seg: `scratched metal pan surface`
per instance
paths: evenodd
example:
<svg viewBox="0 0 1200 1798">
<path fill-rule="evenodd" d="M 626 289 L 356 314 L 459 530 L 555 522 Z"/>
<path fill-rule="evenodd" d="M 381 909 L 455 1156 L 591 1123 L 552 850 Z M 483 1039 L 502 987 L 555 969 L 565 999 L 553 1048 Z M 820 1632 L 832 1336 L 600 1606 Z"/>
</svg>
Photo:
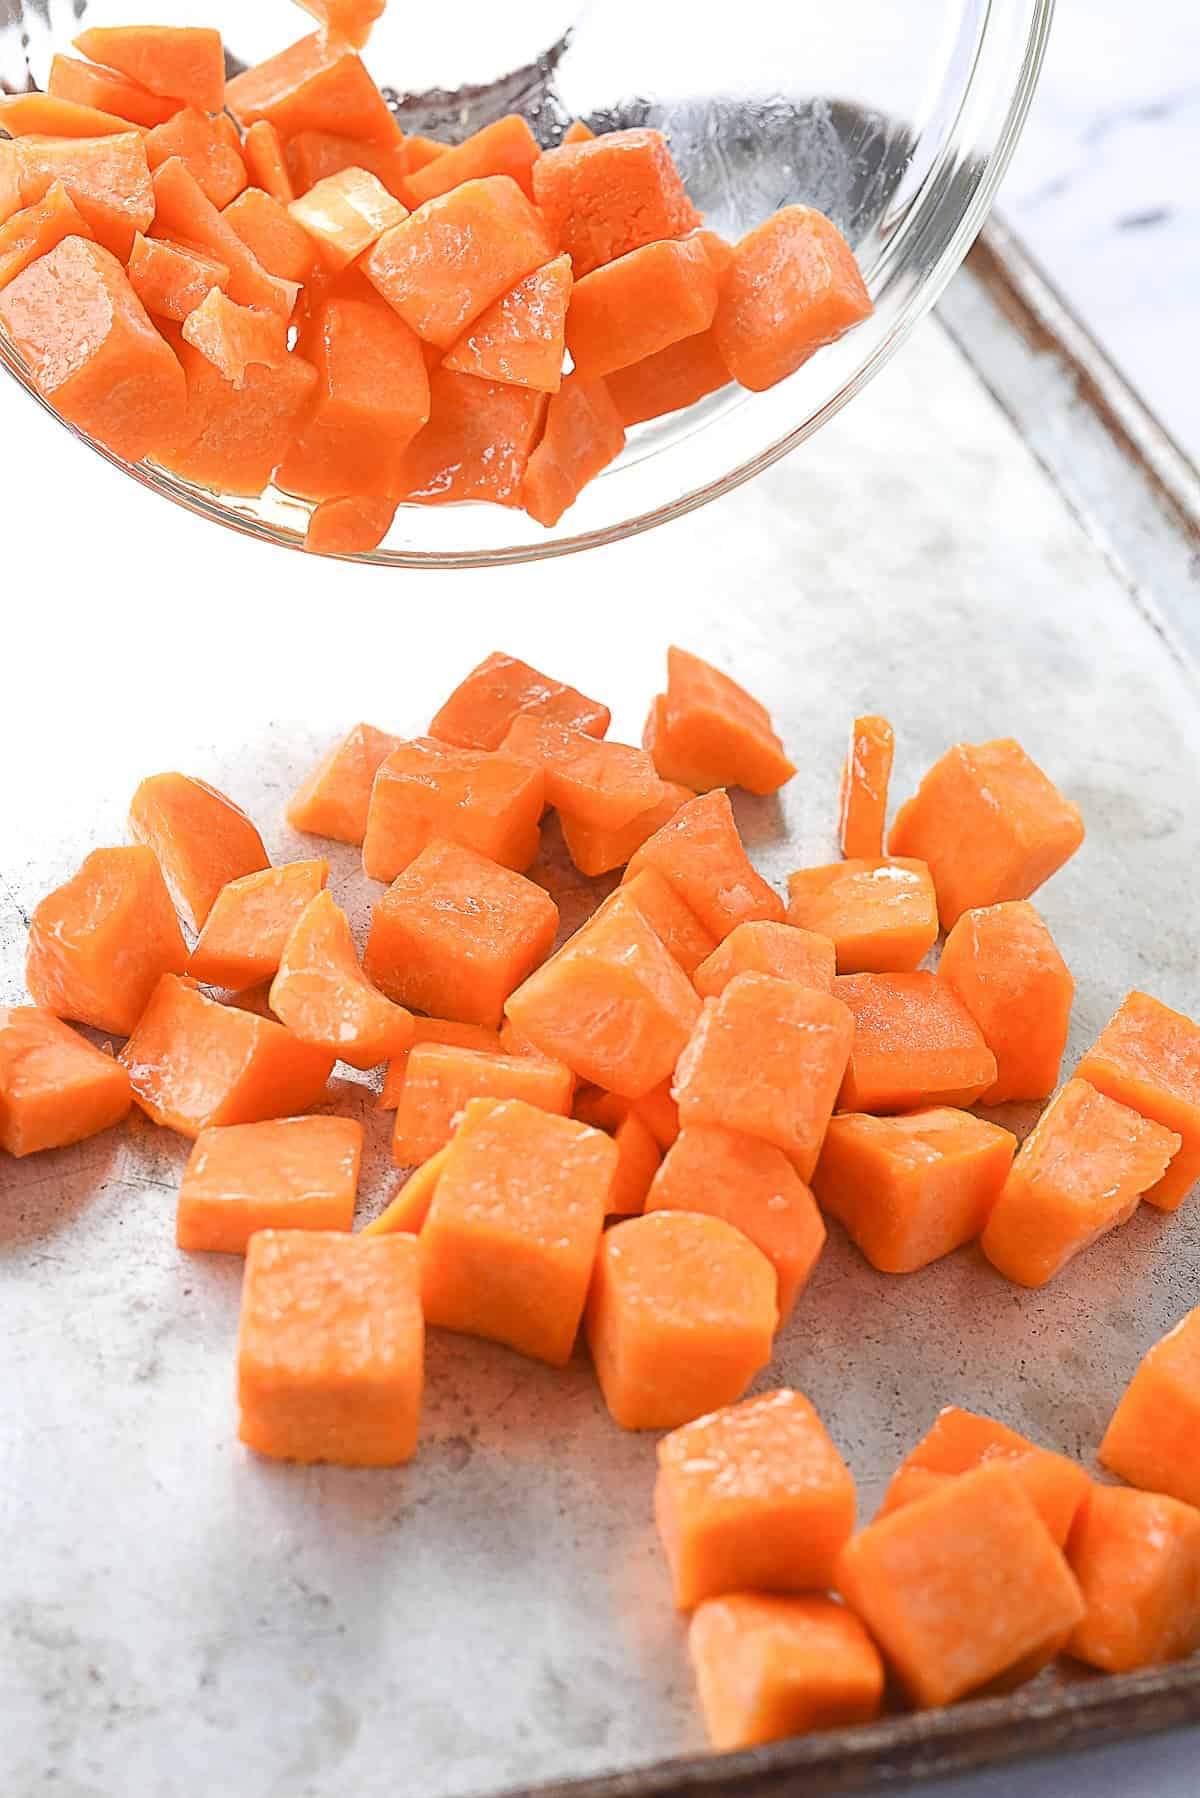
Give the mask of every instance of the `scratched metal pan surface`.
<svg viewBox="0 0 1200 1798">
<path fill-rule="evenodd" d="M 137 1122 L 81 1147 L 0 1167 L 0 1529 L 0 1789 L 11 1798 L 444 1798 L 546 1787 L 560 1798 L 770 1798 L 840 1790 L 1196 1718 L 1200 1681 L 1194 1665 L 1126 1682 L 1045 1682 L 1014 1698 L 721 1761 L 706 1759 L 684 1650 L 651 1520 L 654 1441 L 610 1424 L 584 1355 L 556 1373 L 478 1341 L 432 1333 L 422 1449 L 404 1471 L 301 1470 L 257 1460 L 235 1441 L 233 1357 L 241 1263 L 176 1252 L 173 1195 L 187 1145 Z M 1088 842 L 1039 900 L 1079 982 L 1070 1054 L 1076 1057 L 1133 984 L 1199 1010 L 1200 712 L 1195 671 L 1090 538 L 957 349 L 932 322 L 874 388 L 802 453 L 684 523 L 559 568 L 406 577 L 402 590 L 336 564 L 289 560 L 286 590 L 274 555 L 161 511 L 138 513 L 142 566 L 171 564 L 169 605 L 153 580 L 121 583 L 122 654 L 114 657 L 103 606 L 12 608 L 0 728 L 0 1000 L 19 998 L 27 912 L 94 845 L 119 839 L 129 792 L 144 773 L 176 765 L 217 782 L 253 811 L 278 858 L 302 851 L 280 820 L 286 795 L 320 749 L 358 717 L 414 731 L 465 667 L 500 644 L 613 701 L 615 735 L 635 737 L 673 639 L 729 667 L 773 707 L 801 772 L 779 801 L 739 803 L 748 843 L 769 878 L 831 855 L 835 785 L 849 716 L 883 708 L 897 722 L 897 795 L 953 740 L 1014 733 L 1085 810 Z M 760 1387 L 790 1381 L 813 1397 L 853 1466 L 868 1517 L 897 1458 L 948 1400 L 985 1410 L 1089 1465 L 1114 1401 L 1144 1350 L 1200 1297 L 1200 1208 L 1168 1218 L 1146 1209 L 1038 1294 L 1007 1286 L 971 1249 L 904 1280 L 872 1273 L 837 1231 Z M 341 1097 L 366 1118 L 370 1142 L 360 1215 L 373 1214 L 392 1190 L 385 1130 L 367 1088 L 347 1081 Z M 60 549 L 65 591 L 86 581 L 107 500 L 81 491 L 76 526 Z M 361 933 L 371 895 L 347 852 L 334 852 L 334 885 Z M 576 921 L 596 889 L 564 882 L 564 910 Z M 54 669 L 53 715 L 37 670 Z"/>
</svg>

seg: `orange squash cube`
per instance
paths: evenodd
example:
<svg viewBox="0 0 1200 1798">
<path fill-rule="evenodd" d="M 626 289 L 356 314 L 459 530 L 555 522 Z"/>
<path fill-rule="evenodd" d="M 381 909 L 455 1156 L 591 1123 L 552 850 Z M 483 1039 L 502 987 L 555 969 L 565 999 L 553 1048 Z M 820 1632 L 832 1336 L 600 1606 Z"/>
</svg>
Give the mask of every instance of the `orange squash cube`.
<svg viewBox="0 0 1200 1798">
<path fill-rule="evenodd" d="M 377 1108 L 394 1110 L 398 1107 L 407 1072 L 407 1062 L 412 1049 L 423 1043 L 441 1044 L 471 1049 L 493 1054 L 518 1054 L 520 1050 L 506 1045 L 501 1032 L 479 1026 L 417 1015 L 413 1020 L 413 1040 L 408 1049 L 401 1050 L 389 1063 Z"/>
<path fill-rule="evenodd" d="M 396 496 L 412 503 L 438 505 L 478 499 L 511 506 L 519 505 L 527 465 L 540 431 L 547 403 L 545 395 L 522 387 L 488 382 L 438 366 L 429 373 L 430 407 L 429 420 L 400 455 L 392 482 Z"/>
<path fill-rule="evenodd" d="M 196 982 L 241 992 L 271 978 L 278 969 L 287 939 L 306 906 L 326 886 L 329 870 L 327 861 L 316 859 L 280 865 L 233 880 L 219 892 L 184 970 Z"/>
<path fill-rule="evenodd" d="M 350 167 L 325 177 L 287 207 L 290 217 L 308 233 L 324 265 L 335 272 L 344 269 L 368 251 L 384 233 L 408 218 L 409 210 L 392 195 L 376 175 L 363 168 Z"/>
<path fill-rule="evenodd" d="M 1077 1076 L 1060 1090 L 1022 1146 L 989 1217 L 982 1239 L 983 1252 L 999 1271 L 1018 1284 L 1035 1287 L 1045 1284 L 1103 1235 L 1129 1221 L 1143 1193 L 1160 1178 L 1179 1146 L 1179 1137 L 1105 1096 Z"/>
<path fill-rule="evenodd" d="M 643 739 L 661 775 L 700 790 L 737 785 L 760 795 L 775 792 L 796 773 L 789 760 L 766 708 L 730 677 L 697 656 L 674 646 L 668 649 L 668 692 L 654 701 Z"/>
<path fill-rule="evenodd" d="M 717 349 L 735 381 L 756 392 L 785 379 L 822 347 L 835 341 L 872 312 L 872 303 L 851 248 L 835 225 L 816 209 L 794 204 L 784 206 L 741 238 L 722 282 L 720 299 L 713 327 Z"/>
<path fill-rule="evenodd" d="M 578 1332 L 617 1159 L 616 1146 L 603 1133 L 514 1099 L 498 1102 L 472 1100 L 455 1135 L 419 1240 L 422 1299 L 427 1322 L 503 1343 L 520 1353 L 556 1366 L 568 1362 Z"/>
<path fill-rule="evenodd" d="M 697 915 L 716 941 L 721 942 L 738 923 L 754 920 L 784 922 L 784 906 L 776 892 L 753 870 L 741 841 L 727 794 L 717 789 L 687 802 L 630 858 L 624 879 L 630 880 L 645 867 L 656 868 Z"/>
<path fill-rule="evenodd" d="M 122 264 L 127 260 L 136 233 L 148 231 L 156 213 L 143 134 L 132 129 L 122 134 L 88 138 L 25 137 L 17 144 L 23 206 L 31 207 L 44 198 L 52 187 L 60 183 L 90 229 L 89 233 Z"/>
<path fill-rule="evenodd" d="M 880 1271 L 895 1274 L 915 1272 L 981 1235 L 1008 1175 L 1018 1142 L 1010 1132 L 957 1109 L 937 1107 L 892 1118 L 846 1113 L 832 1118 L 813 1178 L 813 1190 L 823 1210 L 840 1221 L 868 1261 Z"/>
<path fill-rule="evenodd" d="M 401 135 L 397 123 L 360 57 L 342 39 L 320 32 L 305 38 L 231 79 L 225 87 L 225 104 L 244 128 L 263 118 L 274 125 L 284 141 L 304 130 L 341 132 L 352 119 L 356 136 L 386 145 L 399 143 Z"/>
<path fill-rule="evenodd" d="M 395 1232 L 418 1235 L 425 1221 L 449 1154 L 448 1145 L 410 1173 L 397 1194 L 381 1214 L 364 1228 L 362 1234 L 383 1234 Z"/>
<path fill-rule="evenodd" d="M 672 1080 L 668 1078 L 632 1103 L 632 1107 L 648 1126 L 660 1146 L 665 1152 L 676 1142 L 680 1133 L 679 1110 L 671 1090 Z"/>
<path fill-rule="evenodd" d="M 36 90 L 0 96 L 0 126 L 14 139 L 29 135 L 60 137 L 96 137 L 127 132 L 131 121 L 104 110 Z M 0 220 L 5 215 L 0 206 Z"/>
<path fill-rule="evenodd" d="M 625 1217 L 640 1215 L 645 1208 L 649 1191 L 661 1164 L 661 1154 L 657 1140 L 647 1124 L 635 1111 L 631 1110 L 612 1127 L 612 1134 L 618 1150 L 618 1161 L 607 1203 L 608 1215 Z"/>
<path fill-rule="evenodd" d="M 124 1068 L 46 1010 L 31 1006 L 0 1007 L 0 1148 L 17 1157 L 82 1141 L 120 1122 L 131 1108 L 130 1082 Z"/>
<path fill-rule="evenodd" d="M 137 233 L 127 267 L 128 278 L 134 290 L 149 313 L 181 324 L 199 305 L 213 288 L 226 289 L 230 272 L 223 263 L 199 250 L 162 240 L 144 237 Z"/>
<path fill-rule="evenodd" d="M 408 142 L 397 140 L 384 144 L 334 132 L 301 131 L 288 138 L 285 150 L 287 172 L 292 191 L 288 201 L 309 192 L 321 181 L 353 168 L 361 169 L 377 178 L 387 192 L 408 211 L 412 203 L 407 184 Z"/>
<path fill-rule="evenodd" d="M 797 1298 L 812 1274 L 826 1241 L 826 1230 L 813 1196 L 783 1151 L 766 1142 L 717 1125 L 690 1124 L 679 1133 L 654 1177 L 644 1203 L 646 1214 L 659 1210 L 696 1212 L 718 1217 L 742 1232 L 767 1258 L 777 1274 L 780 1326 L 789 1319 Z"/>
<path fill-rule="evenodd" d="M 144 145 L 149 168 L 153 170 L 176 155 L 184 162 L 207 198 L 220 211 L 224 211 L 247 186 L 247 173 L 236 132 L 227 116 L 221 111 L 215 118 L 194 106 L 186 106 L 146 134 Z"/>
<path fill-rule="evenodd" d="M 965 912 L 948 934 L 938 966 L 938 978 L 954 991 L 975 1020 L 997 1061 L 998 1078 L 980 1098 L 986 1104 L 1045 1098 L 1055 1089 L 1066 1044 L 1075 983 L 1043 920 L 1029 902 L 1013 901 Z"/>
<path fill-rule="evenodd" d="M 177 101 L 159 96 L 105 68 L 96 67 L 72 57 L 57 53 L 52 57 L 47 86 L 49 95 L 83 106 L 89 106 L 117 117 L 130 124 L 151 128 L 172 117 L 179 109 Z"/>
<path fill-rule="evenodd" d="M 926 1496 L 941 1484 L 981 1466 L 1002 1463 L 1009 1467 L 1035 1508 L 1056 1544 L 1064 1549 L 1078 1513 L 1093 1485 L 1088 1476 L 1074 1461 L 1040 1447 L 996 1420 L 953 1406 L 942 1408 L 933 1426 L 899 1466 L 887 1490 L 880 1512 L 881 1516 L 920 1496 Z"/>
<path fill-rule="evenodd" d="M 367 554 L 381 547 L 393 526 L 398 504 L 387 497 L 351 496 L 323 500 L 314 507 L 305 531 L 304 548 L 306 553 L 345 558 Z"/>
<path fill-rule="evenodd" d="M 245 813 L 223 794 L 200 780 L 174 772 L 150 776 L 139 785 L 131 803 L 129 822 L 131 834 L 155 853 L 175 907 L 189 925 L 199 930 L 206 921 L 222 888 L 235 878 L 266 869 L 270 864 L 258 832 Z"/>
<path fill-rule="evenodd" d="M 747 1399 L 677 1429 L 660 1441 L 654 1503 L 656 1523 L 671 1571 L 676 1607 L 686 1612 L 707 1599 L 742 1591 L 785 1592 L 825 1591 L 831 1584 L 837 1556 L 854 1531 L 856 1511 L 855 1482 L 814 1407 L 801 1393 L 785 1388 Z"/>
<path fill-rule="evenodd" d="M 670 1075 L 699 1013 L 699 1000 L 678 963 L 632 902 L 624 900 L 588 923 L 547 965 L 531 975 L 508 999 L 505 1011 L 517 1029 L 546 1056 L 562 1061 L 580 1078 L 627 1098 L 638 1098 Z"/>
<path fill-rule="evenodd" d="M 36 203 L 13 211 L 0 225 L 0 290 L 6 287 L 27 268 L 68 237 L 93 238 L 93 233 L 61 182 L 55 182 Z M 143 241 L 137 233 L 134 242 Z"/>
<path fill-rule="evenodd" d="M 270 274 L 284 280 L 302 284 L 309 280 L 317 259 L 317 252 L 312 237 L 290 214 L 286 204 L 257 187 L 247 187 L 223 208 L 223 215 L 264 269 Z"/>
<path fill-rule="evenodd" d="M 693 977 L 697 992 L 704 998 L 718 998 L 730 981 L 743 972 L 755 972 L 832 993 L 836 968 L 835 947 L 827 936 L 788 924 L 755 921 L 739 924 L 695 970 Z"/>
<path fill-rule="evenodd" d="M 620 743 L 598 739 L 535 714 L 523 713 L 514 720 L 501 746 L 501 753 L 534 766 L 544 773 L 546 803 L 599 829 L 619 830 L 655 805 L 662 798 L 662 784 L 645 752 Z"/>
<path fill-rule="evenodd" d="M 417 1242 L 403 1234 L 371 1236 L 309 1230 L 259 1230 L 248 1242 L 237 1352 L 240 1439 L 260 1454 L 275 1459 L 359 1467 L 399 1465 L 411 1458 L 417 1444 L 423 1383 L 424 1329 L 419 1295 Z"/>
<path fill-rule="evenodd" d="M 868 715 L 854 719 L 839 792 L 839 841 L 843 857 L 878 861 L 883 856 L 887 805 L 894 750 L 894 731 L 889 721 L 881 716 Z"/>
<path fill-rule="evenodd" d="M 352 1226 L 363 1144 L 362 1125 L 349 1118 L 310 1116 L 203 1129 L 197 1137 L 181 1182 L 176 1221 L 176 1245 L 183 1250 L 244 1254 L 251 1236 L 259 1229 L 349 1231 Z"/>
<path fill-rule="evenodd" d="M 259 120 L 249 126 L 242 140 L 242 154 L 250 183 L 267 194 L 284 208 L 296 196 L 289 173 L 285 148 L 276 127 L 266 120 Z"/>
<path fill-rule="evenodd" d="M 539 156 L 532 173 L 534 198 L 558 247 L 571 256 L 576 279 L 628 252 L 655 241 L 682 237 L 702 222 L 686 191 L 663 134 L 657 130 L 633 129 L 608 132 L 597 138 L 558 147 Z"/>
<path fill-rule="evenodd" d="M 892 859 L 873 861 L 846 859 L 827 866 L 802 869 L 789 876 L 788 922 L 819 933 L 834 941 L 839 974 L 914 971 L 938 937 L 938 912 L 929 870 L 921 861 Z"/>
<path fill-rule="evenodd" d="M 234 303 L 220 287 L 213 286 L 199 305 L 190 312 L 183 322 L 181 334 L 184 342 L 204 356 L 223 377 L 237 389 L 243 388 L 249 369 L 278 367 L 287 361 L 287 325 L 281 315 Z"/>
<path fill-rule="evenodd" d="M 308 902 L 287 938 L 269 994 L 271 1008 L 299 1040 L 324 1050 L 355 1067 L 371 1068 L 412 1046 L 413 1018 L 403 1007 L 392 1003 L 372 986 L 361 970 L 346 915 L 325 890 Z"/>
<path fill-rule="evenodd" d="M 181 341 L 178 354 L 186 377 L 187 411 L 183 434 L 161 461 L 175 473 L 224 495 L 256 496 L 262 492 L 314 398 L 317 379 L 316 370 L 300 356 L 291 352 L 278 364 L 267 367 L 250 365 L 241 389 L 225 379 L 206 357 Z"/>
<path fill-rule="evenodd" d="M 1148 1202 L 1165 1211 L 1175 1211 L 1200 1177 L 1200 1024 L 1142 992 L 1131 992 L 1077 1067 L 1077 1074 L 1098 1090 L 1179 1135 L 1182 1142 L 1165 1175 L 1145 1195 Z"/>
<path fill-rule="evenodd" d="M 532 198 L 531 170 L 540 153 L 540 148 L 526 119 L 518 114 L 509 114 L 481 128 L 456 146 L 445 148 L 443 152 L 409 174 L 407 182 L 413 205 L 418 206 L 470 180 L 497 175 L 510 176 Z"/>
<path fill-rule="evenodd" d="M 435 838 L 459 844 L 519 872 L 527 869 L 536 857 L 540 843 L 540 821 L 546 797 L 542 768 L 508 751 L 485 752 L 444 745 L 429 737 L 399 743 L 377 770 L 371 794 L 363 850 L 363 870 L 373 879 L 391 882 Z"/>
<path fill-rule="evenodd" d="M 720 1125 L 772 1144 L 791 1159 L 803 1181 L 811 1179 L 844 1074 L 854 1032 L 851 1014 L 834 996 L 753 972 L 737 976 L 716 1000 L 706 1001 L 700 1020 L 678 1063 L 673 1089 L 683 1128 L 698 1124 Z"/>
<path fill-rule="evenodd" d="M 519 715 L 529 713 L 592 737 L 603 738 L 610 722 L 609 709 L 562 682 L 545 675 L 517 658 L 494 651 L 456 687 L 431 721 L 428 734 L 445 743 L 486 750 L 498 749 Z"/>
<path fill-rule="evenodd" d="M 27 986 L 34 1003 L 61 1017 L 126 1036 L 134 1029 L 162 973 L 182 974 L 188 955 L 157 860 L 149 848 L 134 846 L 96 850 L 86 857 L 77 874 L 38 903 L 30 921 L 26 968 Z"/>
<path fill-rule="evenodd" d="M 1098 1452 L 1101 1463 L 1130 1484 L 1168 1495 L 1200 1508 L 1200 1311 L 1197 1307 L 1145 1355 L 1113 1414 Z"/>
<path fill-rule="evenodd" d="M 560 255 L 524 277 L 474 319 L 443 359 L 445 368 L 484 379 L 529 387 L 545 393 L 557 393 L 562 383 L 567 309 L 572 287 L 570 259 Z"/>
<path fill-rule="evenodd" d="M 1066 799 L 1014 739 L 999 739 L 979 745 L 956 744 L 926 773 L 916 794 L 898 813 L 887 841 L 890 856 L 915 857 L 927 862 L 937 894 L 942 927 L 949 931 L 966 910 L 1029 897 L 1071 857 L 1083 841 L 1084 830 L 1079 808 Z"/>
<path fill-rule="evenodd" d="M 617 830 L 598 829 L 567 813 L 559 814 L 563 838 L 574 865 L 585 876 L 594 877 L 624 866 L 638 849 L 666 823 L 687 800 L 696 797 L 691 789 L 668 782 L 661 782 L 662 799 Z"/>
<path fill-rule="evenodd" d="M 334 1055 L 300 1042 L 282 1024 L 246 1011 L 218 1004 L 187 981 L 166 973 L 162 978 L 120 1056 L 139 1106 L 154 1122 L 193 1138 L 210 1125 L 249 1123 L 306 1112 L 323 1099 Z"/>
<path fill-rule="evenodd" d="M 705 927 L 664 878 L 654 868 L 645 868 L 602 903 L 593 916 L 593 922 L 614 908 L 629 902 L 633 904 L 689 978 L 693 979 L 698 967 L 715 949 L 713 939 Z"/>
<path fill-rule="evenodd" d="M 287 806 L 287 820 L 293 829 L 357 845 L 363 842 L 367 825 L 370 798 L 375 775 L 382 762 L 401 745 L 402 739 L 360 722 L 326 754 L 310 775 L 302 782 Z"/>
<path fill-rule="evenodd" d="M 393 1141 L 393 1159 L 399 1166 L 420 1165 L 452 1140 L 457 1118 L 472 1098 L 516 1099 L 562 1117 L 570 1114 L 574 1088 L 572 1072 L 561 1063 L 535 1057 L 513 1057 L 490 1051 L 426 1041 L 411 1048 L 397 1108 Z"/>
<path fill-rule="evenodd" d="M 558 928 L 558 910 L 547 894 L 532 882 L 462 846 L 434 840 L 407 866 L 375 906 L 364 961 L 366 975 L 393 1000 L 454 1021 L 498 1029 L 508 998 L 549 954 Z"/>
<path fill-rule="evenodd" d="M 1164 1495 L 1094 1486 L 1072 1532 L 1067 1558 L 1083 1595 L 1086 1613 L 1067 1641 L 1066 1653 L 1108 1673 L 1128 1672 L 1184 1659 L 1200 1647 L 1200 1511 Z"/>
<path fill-rule="evenodd" d="M 710 329 L 683 339 L 608 376 L 605 382 L 623 425 L 627 430 L 635 425 L 692 405 L 729 384 L 730 376 L 717 348 L 714 330 Z"/>
<path fill-rule="evenodd" d="M 546 407 L 544 428 L 527 461 L 520 502 L 531 517 L 548 529 L 554 526 L 578 496 L 584 487 L 621 454 L 625 444 L 624 428 L 603 380 L 587 380 L 574 372 L 564 379 L 558 391 L 550 395 Z"/>
<path fill-rule="evenodd" d="M 594 381 L 710 327 L 717 306 L 718 279 L 703 244 L 692 236 L 680 239 L 650 243 L 630 251 L 575 281 L 567 313 L 566 342 L 575 368 L 584 381 Z"/>
<path fill-rule="evenodd" d="M 743 1593 L 704 1602 L 694 1615 L 689 1630 L 689 1651 L 707 1732 L 714 1751 L 724 1753 L 812 1732 L 871 1722 L 881 1712 L 885 1677 L 882 1659 L 859 1619 L 842 1605 L 823 1597 L 784 1597 Z"/>
<path fill-rule="evenodd" d="M 220 32 L 213 28 L 133 25 L 122 27 L 94 27 L 84 30 L 73 42 L 83 55 L 157 95 L 207 112 L 220 112 L 225 105 L 225 58 Z"/>
<path fill-rule="evenodd" d="M 840 1110 L 879 1113 L 898 1112 L 931 1105 L 967 1108 L 996 1082 L 996 1061 L 972 1017 L 954 994 L 927 971 L 909 973 L 838 976 L 834 993 L 854 1014 L 854 1038 L 838 1104 Z"/>
<path fill-rule="evenodd" d="M 299 292 L 295 284 L 268 274 L 221 211 L 208 198 L 185 162 L 179 157 L 170 158 L 153 172 L 154 227 L 158 234 L 193 243 L 225 265 L 229 271 L 227 290 L 231 301 L 289 320 Z"/>
<path fill-rule="evenodd" d="M 586 1319 L 589 1346 L 604 1399 L 615 1421 L 626 1430 L 673 1429 L 739 1399 L 756 1373 L 770 1360 L 778 1316 L 775 1272 L 763 1254 L 742 1233 L 718 1218 L 695 1213 L 659 1211 L 620 1222 L 605 1233 L 595 1263 Z"/>
</svg>

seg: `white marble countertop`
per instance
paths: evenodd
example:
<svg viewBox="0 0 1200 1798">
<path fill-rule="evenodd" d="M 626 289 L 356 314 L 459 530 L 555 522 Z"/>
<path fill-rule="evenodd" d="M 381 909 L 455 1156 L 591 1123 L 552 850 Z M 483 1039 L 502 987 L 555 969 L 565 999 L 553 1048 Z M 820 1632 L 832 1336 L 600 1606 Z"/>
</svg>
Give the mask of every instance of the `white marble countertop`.
<svg viewBox="0 0 1200 1798">
<path fill-rule="evenodd" d="M 1001 192 L 998 208 L 1027 243 L 1065 297 L 1191 458 L 1200 463 L 1200 391 L 1196 339 L 1200 308 L 1200 5 L 1184 0 L 1060 0 L 1044 72 L 1024 136 Z"/>
</svg>

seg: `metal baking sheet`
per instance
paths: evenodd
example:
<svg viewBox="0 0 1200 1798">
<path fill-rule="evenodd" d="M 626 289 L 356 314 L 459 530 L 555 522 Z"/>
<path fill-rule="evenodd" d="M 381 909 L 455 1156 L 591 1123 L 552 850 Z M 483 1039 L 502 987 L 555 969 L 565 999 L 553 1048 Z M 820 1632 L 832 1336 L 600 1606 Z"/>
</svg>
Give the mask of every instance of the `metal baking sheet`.
<svg viewBox="0 0 1200 1798">
<path fill-rule="evenodd" d="M 706 1760 L 678 1621 L 650 1521 L 653 1438 L 622 1434 L 605 1416 L 585 1356 L 556 1373 L 483 1343 L 432 1332 L 423 1446 L 405 1471 L 300 1470 L 257 1460 L 236 1442 L 232 1367 L 241 1262 L 179 1255 L 173 1243 L 174 1190 L 187 1145 L 143 1122 L 80 1147 L 0 1167 L 0 1530 L 0 1788 L 8 1798 L 448 1798 L 538 1787 L 621 1798 L 831 1791 L 1200 1716 L 1200 1670 L 1056 1687 L 720 1762 Z M 728 498 L 665 530 L 568 562 L 484 574 L 402 574 L 282 556 L 169 509 L 61 439 L 63 478 L 76 477 L 71 526 L 52 546 L 57 604 L 28 584 L 6 594 L 0 734 L 0 999 L 18 1000 L 27 913 L 90 847 L 118 839 L 132 786 L 144 773 L 176 765 L 224 786 L 255 814 L 276 857 L 301 850 L 281 823 L 283 799 L 320 749 L 357 718 L 415 731 L 467 666 L 501 645 L 612 701 L 615 735 L 634 737 L 674 639 L 729 667 L 773 707 L 801 772 L 779 801 L 739 801 L 739 817 L 758 864 L 772 878 L 831 854 L 835 786 L 849 716 L 882 708 L 897 722 L 897 795 L 954 739 L 1015 733 L 1085 810 L 1088 843 L 1040 900 L 1079 982 L 1070 1055 L 1086 1045 L 1132 984 L 1199 1011 L 1200 716 L 1196 669 L 1089 535 L 943 330 L 932 321 L 861 399 L 799 453 Z M 868 1517 L 896 1460 L 946 1401 L 982 1408 L 1089 1464 L 1113 1402 L 1143 1351 L 1200 1296 L 1200 1200 L 1170 1219 L 1146 1209 L 1039 1294 L 1004 1284 L 972 1249 L 902 1280 L 873 1274 L 833 1227 L 829 1247 L 760 1387 L 791 1381 L 815 1400 L 853 1466 Z M 345 1084 L 371 1133 L 360 1215 L 374 1213 L 392 1190 L 384 1125 L 362 1084 Z M 335 888 L 361 932 L 370 895 L 348 853 L 335 853 Z M 576 917 L 596 889 L 576 880 L 564 902 Z M 53 430 L 26 404 L 22 428 Z"/>
</svg>

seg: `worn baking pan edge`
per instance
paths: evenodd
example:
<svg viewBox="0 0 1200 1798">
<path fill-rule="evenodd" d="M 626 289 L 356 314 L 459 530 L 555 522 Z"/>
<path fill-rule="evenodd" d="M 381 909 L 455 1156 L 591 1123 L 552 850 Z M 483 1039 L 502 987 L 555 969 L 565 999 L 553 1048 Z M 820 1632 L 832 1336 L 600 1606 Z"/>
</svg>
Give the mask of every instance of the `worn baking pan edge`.
<svg viewBox="0 0 1200 1798">
<path fill-rule="evenodd" d="M 1123 1676 L 1089 1678 L 1074 1687 L 1027 1691 L 865 1726 L 795 1739 L 733 1755 L 694 1757 L 607 1776 L 506 1789 L 496 1798 L 801 1798 L 830 1798 L 882 1789 L 895 1790 L 912 1782 L 992 1768 L 1031 1758 L 1095 1748 L 1200 1722 L 1200 1659 L 1172 1667 Z"/>
</svg>

